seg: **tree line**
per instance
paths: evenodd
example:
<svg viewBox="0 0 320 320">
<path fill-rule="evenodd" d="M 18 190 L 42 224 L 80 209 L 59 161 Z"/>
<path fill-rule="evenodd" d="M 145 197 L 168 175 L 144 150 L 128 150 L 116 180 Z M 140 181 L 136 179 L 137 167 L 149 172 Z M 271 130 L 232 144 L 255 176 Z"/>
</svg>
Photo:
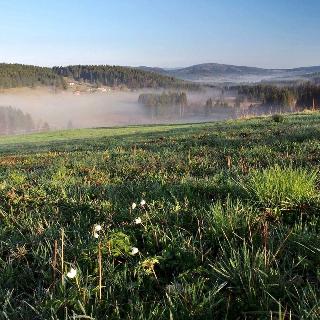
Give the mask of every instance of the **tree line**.
<svg viewBox="0 0 320 320">
<path fill-rule="evenodd" d="M 20 109 L 14 108 L 10 106 L 0 106 L 0 135 L 12 134 L 21 133 L 26 133 L 36 131 L 50 131 L 50 126 L 47 122 L 39 120 L 36 124 L 29 113 L 23 113 Z"/>
<path fill-rule="evenodd" d="M 138 97 L 138 102 L 146 106 L 151 106 L 149 107 L 158 106 L 185 106 L 188 104 L 186 92 L 163 92 L 160 94 L 150 93 L 140 94 L 139 99 Z"/>
<path fill-rule="evenodd" d="M 16 109 L 11 107 L 1 107 L 0 105 L 0 134 L 10 134 L 19 132 L 23 131 L 24 132 L 29 132 L 34 130 L 35 129 L 35 125 L 33 120 L 29 113 L 23 113 L 20 109 Z"/>
<path fill-rule="evenodd" d="M 25 87 L 48 86 L 53 86 L 59 88 L 65 88 L 66 86 L 64 79 L 50 68 L 34 66 L 30 65 L 12 64 L 6 64 L 2 63 L 0 66 L 0 88 L 6 89 L 7 88 Z"/>
<path fill-rule="evenodd" d="M 299 108 L 310 108 L 315 107 L 320 108 L 320 86 L 311 83 L 307 83 L 302 85 L 296 86 L 291 86 L 283 87 L 267 85 L 242 86 L 238 87 L 238 94 L 243 97 L 245 97 L 250 101 L 256 100 L 260 101 L 262 105 L 271 106 L 293 106 Z"/>
<path fill-rule="evenodd" d="M 145 71 L 135 68 L 117 66 L 101 65 L 73 65 L 75 66 L 59 67 L 54 67 L 53 70 L 58 75 L 71 78 L 77 81 L 84 82 L 96 85 L 97 87 L 102 86 L 108 86 L 115 87 L 123 85 L 131 89 L 146 88 L 172 88 L 197 89 L 199 88 L 199 86 L 190 82 L 176 79 L 172 77 L 162 75 L 152 72 Z"/>
<path fill-rule="evenodd" d="M 172 77 L 162 75 L 152 72 L 144 71 L 136 68 L 104 65 L 78 65 L 63 67 L 56 67 L 50 68 L 18 64 L 8 64 L 2 63 L 0 66 L 0 88 L 32 87 L 41 86 L 53 86 L 57 88 L 67 88 L 65 77 L 67 77 L 71 80 L 87 83 L 96 87 L 105 86 L 109 86 L 113 87 L 124 86 L 131 89 L 148 88 L 165 88 L 186 89 L 195 90 L 199 89 L 199 85 Z"/>
</svg>

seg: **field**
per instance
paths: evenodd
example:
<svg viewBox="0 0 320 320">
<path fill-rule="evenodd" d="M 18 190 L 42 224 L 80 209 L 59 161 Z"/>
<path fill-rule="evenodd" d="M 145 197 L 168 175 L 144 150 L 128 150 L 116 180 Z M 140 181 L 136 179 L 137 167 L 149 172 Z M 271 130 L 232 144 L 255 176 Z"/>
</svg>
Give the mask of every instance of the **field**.
<svg viewBox="0 0 320 320">
<path fill-rule="evenodd" d="M 280 117 L 268 117 L 202 124 L 146 126 L 76 130 L 0 138 L 0 319 L 220 319 L 320 319 L 320 225 L 319 221 L 320 113 L 302 113 Z"/>
</svg>

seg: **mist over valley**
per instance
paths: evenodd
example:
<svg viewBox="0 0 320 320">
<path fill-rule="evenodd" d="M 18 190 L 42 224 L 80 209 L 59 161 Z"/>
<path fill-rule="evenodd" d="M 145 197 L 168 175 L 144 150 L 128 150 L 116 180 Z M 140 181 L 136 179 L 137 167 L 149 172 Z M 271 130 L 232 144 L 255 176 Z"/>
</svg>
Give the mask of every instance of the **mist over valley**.
<svg viewBox="0 0 320 320">
<path fill-rule="evenodd" d="M 1 134 L 33 132 L 47 130 L 59 130 L 63 129 L 169 123 L 202 122 L 236 118 L 244 116 L 268 114 L 278 112 L 291 112 L 308 108 L 315 108 L 320 105 L 318 82 L 320 79 L 318 71 L 320 67 L 300 68 L 288 71 L 210 64 L 197 65 L 182 71 L 177 69 L 169 71 L 177 75 L 187 72 L 194 78 L 200 75 L 208 77 L 215 73 L 215 79 L 229 77 L 230 82 L 213 83 L 187 79 L 178 79 L 169 74 L 163 74 L 162 69 L 148 69 L 140 70 L 129 67 L 107 66 L 74 66 L 47 68 L 14 64 L 0 64 L 0 107 L 18 110 L 31 117 L 34 126 L 19 126 L 19 121 L 10 121 L 15 118 L 11 110 L 3 111 L 5 115 L 1 125 Z M 245 77 L 252 80 L 259 78 L 258 82 L 238 82 Z M 272 73 L 283 73 L 283 77 L 272 80 Z M 260 76 L 261 72 L 266 77 L 270 77 L 270 81 L 261 81 Z M 179 100 L 180 94 L 184 95 L 184 100 Z M 301 78 L 296 78 L 299 73 Z"/>
<path fill-rule="evenodd" d="M 18 89 L 10 89 L 0 93 L 0 107 L 10 107 L 21 110 L 22 112 L 30 114 L 35 125 L 34 131 L 41 130 L 41 127 L 45 121 L 50 125 L 50 130 L 55 130 L 77 128 L 84 128 L 110 126 L 122 126 L 144 124 L 169 123 L 198 122 L 231 118 L 233 116 L 228 110 L 216 112 L 208 115 L 199 107 L 204 105 L 208 96 L 215 97 L 217 93 L 212 90 L 212 94 L 206 93 L 202 93 L 188 92 L 188 106 L 186 106 L 183 114 L 172 105 L 158 106 L 149 107 L 138 102 L 140 95 L 148 93 L 153 94 L 160 94 L 166 91 L 161 90 L 150 90 L 150 89 L 131 91 L 112 90 L 104 92 L 81 92 L 59 91 L 54 93 L 46 88 L 22 88 Z"/>
</svg>

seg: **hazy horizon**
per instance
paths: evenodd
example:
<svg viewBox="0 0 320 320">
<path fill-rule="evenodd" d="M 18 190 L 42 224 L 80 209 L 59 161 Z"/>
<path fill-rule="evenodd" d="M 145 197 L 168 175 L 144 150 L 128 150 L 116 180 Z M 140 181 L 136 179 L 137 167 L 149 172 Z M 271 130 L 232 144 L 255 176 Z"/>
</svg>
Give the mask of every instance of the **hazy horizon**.
<svg viewBox="0 0 320 320">
<path fill-rule="evenodd" d="M 274 68 L 263 67 L 256 65 L 240 65 L 232 63 L 227 63 L 211 61 L 212 62 L 201 62 L 195 63 L 191 65 L 184 65 L 173 67 L 157 65 L 143 65 L 145 64 L 140 65 L 116 64 L 114 66 L 131 67 L 135 68 L 142 67 L 159 68 L 171 70 L 187 68 L 192 66 L 210 64 L 228 65 L 242 67 L 248 67 L 264 69 L 270 69 L 279 70 L 283 69 L 284 70 L 289 69 L 287 70 L 303 67 L 307 68 L 310 67 L 315 67 L 320 66 L 320 61 L 318 64 L 310 65 L 298 65 L 293 67 L 287 68 L 282 67 Z M 32 65 L 42 67 L 50 67 L 48 68 L 57 67 L 66 67 L 72 65 L 79 65 L 79 63 L 72 63 L 63 65 L 55 64 L 48 65 L 40 64 L 35 64 L 13 61 L 0 61 L 0 65 L 1 63 L 8 64 L 15 64 Z M 113 65 L 115 64 L 108 63 L 102 63 L 98 64 L 92 63 L 83 63 L 82 65 Z"/>
</svg>

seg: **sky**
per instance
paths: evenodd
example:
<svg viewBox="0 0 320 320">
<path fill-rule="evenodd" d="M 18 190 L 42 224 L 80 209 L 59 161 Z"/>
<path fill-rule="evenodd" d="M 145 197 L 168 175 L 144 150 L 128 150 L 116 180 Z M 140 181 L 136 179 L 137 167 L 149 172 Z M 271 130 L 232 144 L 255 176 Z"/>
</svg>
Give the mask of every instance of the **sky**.
<svg viewBox="0 0 320 320">
<path fill-rule="evenodd" d="M 33 64 L 47 66 L 77 64 L 102 64 L 136 66 L 142 65 L 174 68 L 210 62 L 271 68 L 288 68 L 302 66 L 320 65 L 320 0 L 156 0 L 0 0 L 0 62 Z"/>
</svg>

